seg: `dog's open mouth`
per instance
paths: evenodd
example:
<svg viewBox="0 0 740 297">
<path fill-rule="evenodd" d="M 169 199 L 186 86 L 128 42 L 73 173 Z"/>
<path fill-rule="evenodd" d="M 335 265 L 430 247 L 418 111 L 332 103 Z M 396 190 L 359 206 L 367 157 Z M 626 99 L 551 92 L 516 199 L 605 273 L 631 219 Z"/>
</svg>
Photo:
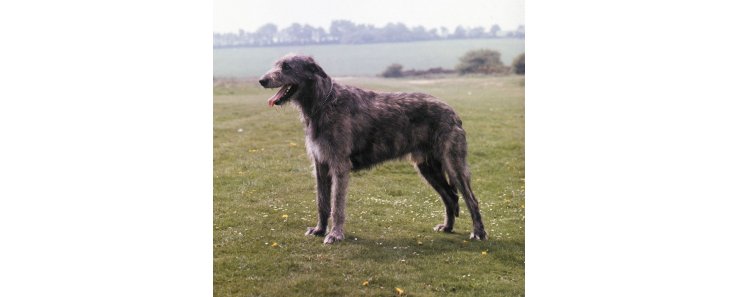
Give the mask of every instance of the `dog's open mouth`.
<svg viewBox="0 0 740 297">
<path fill-rule="evenodd" d="M 297 85 L 284 85 L 279 89 L 277 93 L 270 98 L 268 100 L 268 104 L 269 106 L 280 105 L 287 101 L 293 94 L 297 91 L 298 87 Z"/>
</svg>

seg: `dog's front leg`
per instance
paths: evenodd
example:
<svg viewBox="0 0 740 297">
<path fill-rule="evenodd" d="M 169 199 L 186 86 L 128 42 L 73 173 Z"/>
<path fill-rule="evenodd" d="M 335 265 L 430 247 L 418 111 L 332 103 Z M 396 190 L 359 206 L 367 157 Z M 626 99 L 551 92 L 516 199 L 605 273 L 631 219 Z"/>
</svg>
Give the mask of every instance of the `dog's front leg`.
<svg viewBox="0 0 740 297">
<path fill-rule="evenodd" d="M 332 186 L 332 204 L 331 211 L 332 227 L 330 233 L 325 237 L 324 244 L 330 244 L 344 239 L 345 204 L 346 198 L 346 194 L 349 178 L 349 165 L 345 166 L 336 166 L 331 170 Z"/>
<path fill-rule="evenodd" d="M 317 160 L 315 162 L 317 189 L 316 204 L 317 202 L 318 215 L 316 227 L 309 227 L 305 235 L 311 235 L 322 236 L 326 234 L 327 224 L 331 206 L 330 204 L 331 196 L 332 178 L 329 172 L 329 165 L 326 163 L 322 163 Z"/>
</svg>

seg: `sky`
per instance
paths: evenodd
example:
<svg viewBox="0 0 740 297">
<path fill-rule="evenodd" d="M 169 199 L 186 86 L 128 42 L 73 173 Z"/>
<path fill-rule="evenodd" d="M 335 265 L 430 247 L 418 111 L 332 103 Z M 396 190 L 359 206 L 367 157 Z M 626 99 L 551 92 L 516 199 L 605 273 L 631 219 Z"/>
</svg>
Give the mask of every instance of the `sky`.
<svg viewBox="0 0 740 297">
<path fill-rule="evenodd" d="M 390 22 L 401 22 L 410 27 L 421 25 L 428 29 L 444 26 L 452 31 L 457 26 L 471 27 L 482 26 L 487 30 L 494 24 L 498 24 L 504 30 L 512 30 L 524 24 L 524 0 L 464 0 L 460 1 L 444 0 L 370 0 L 366 1 L 312 0 L 214 0 L 214 32 L 235 32 L 241 29 L 252 32 L 262 25 L 268 23 L 274 23 L 281 29 L 295 23 L 318 26 L 328 29 L 332 20 L 345 19 L 360 24 L 370 24 L 381 27 Z"/>
</svg>

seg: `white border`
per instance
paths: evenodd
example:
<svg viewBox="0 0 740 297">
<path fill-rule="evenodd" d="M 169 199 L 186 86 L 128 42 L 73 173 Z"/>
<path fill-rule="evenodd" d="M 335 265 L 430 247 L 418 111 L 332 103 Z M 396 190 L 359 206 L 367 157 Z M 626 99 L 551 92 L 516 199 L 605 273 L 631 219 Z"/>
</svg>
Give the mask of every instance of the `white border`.
<svg viewBox="0 0 740 297">
<path fill-rule="evenodd" d="M 3 49 L 0 55 L 0 202 L 0 296 L 207 296 L 212 294 L 212 8 L 210 2 L 154 1 L 99 2 L 81 1 L 35 1 L 3 4 L 0 10 L 0 34 L 3 38 Z"/>
<path fill-rule="evenodd" d="M 738 43 L 731 37 L 738 26 L 734 8 L 725 2 L 601 1 L 530 1 L 526 3 L 527 39 L 526 127 L 526 295 L 532 296 L 740 296 L 735 279 L 740 261 L 737 231 L 740 194 L 737 186 L 740 163 L 738 138 L 740 93 L 737 85 Z"/>
</svg>

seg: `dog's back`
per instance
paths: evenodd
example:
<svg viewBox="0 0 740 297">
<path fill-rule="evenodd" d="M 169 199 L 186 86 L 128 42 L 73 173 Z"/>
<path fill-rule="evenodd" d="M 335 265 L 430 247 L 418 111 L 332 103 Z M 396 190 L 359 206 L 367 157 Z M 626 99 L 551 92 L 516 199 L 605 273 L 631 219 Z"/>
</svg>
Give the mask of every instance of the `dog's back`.
<svg viewBox="0 0 740 297">
<path fill-rule="evenodd" d="M 364 90 L 350 86 L 337 86 L 339 99 L 334 102 L 331 107 L 336 113 L 324 110 L 334 116 L 340 115 L 347 120 L 334 119 L 333 123 L 343 127 L 335 131 L 342 131 L 342 136 L 352 141 L 350 158 L 353 170 L 365 169 L 381 162 L 406 156 L 410 154 L 416 159 L 432 155 L 439 156 L 449 133 L 455 129 L 462 130 L 462 122 L 452 108 L 445 103 L 430 95 L 421 93 L 383 93 Z"/>
</svg>

